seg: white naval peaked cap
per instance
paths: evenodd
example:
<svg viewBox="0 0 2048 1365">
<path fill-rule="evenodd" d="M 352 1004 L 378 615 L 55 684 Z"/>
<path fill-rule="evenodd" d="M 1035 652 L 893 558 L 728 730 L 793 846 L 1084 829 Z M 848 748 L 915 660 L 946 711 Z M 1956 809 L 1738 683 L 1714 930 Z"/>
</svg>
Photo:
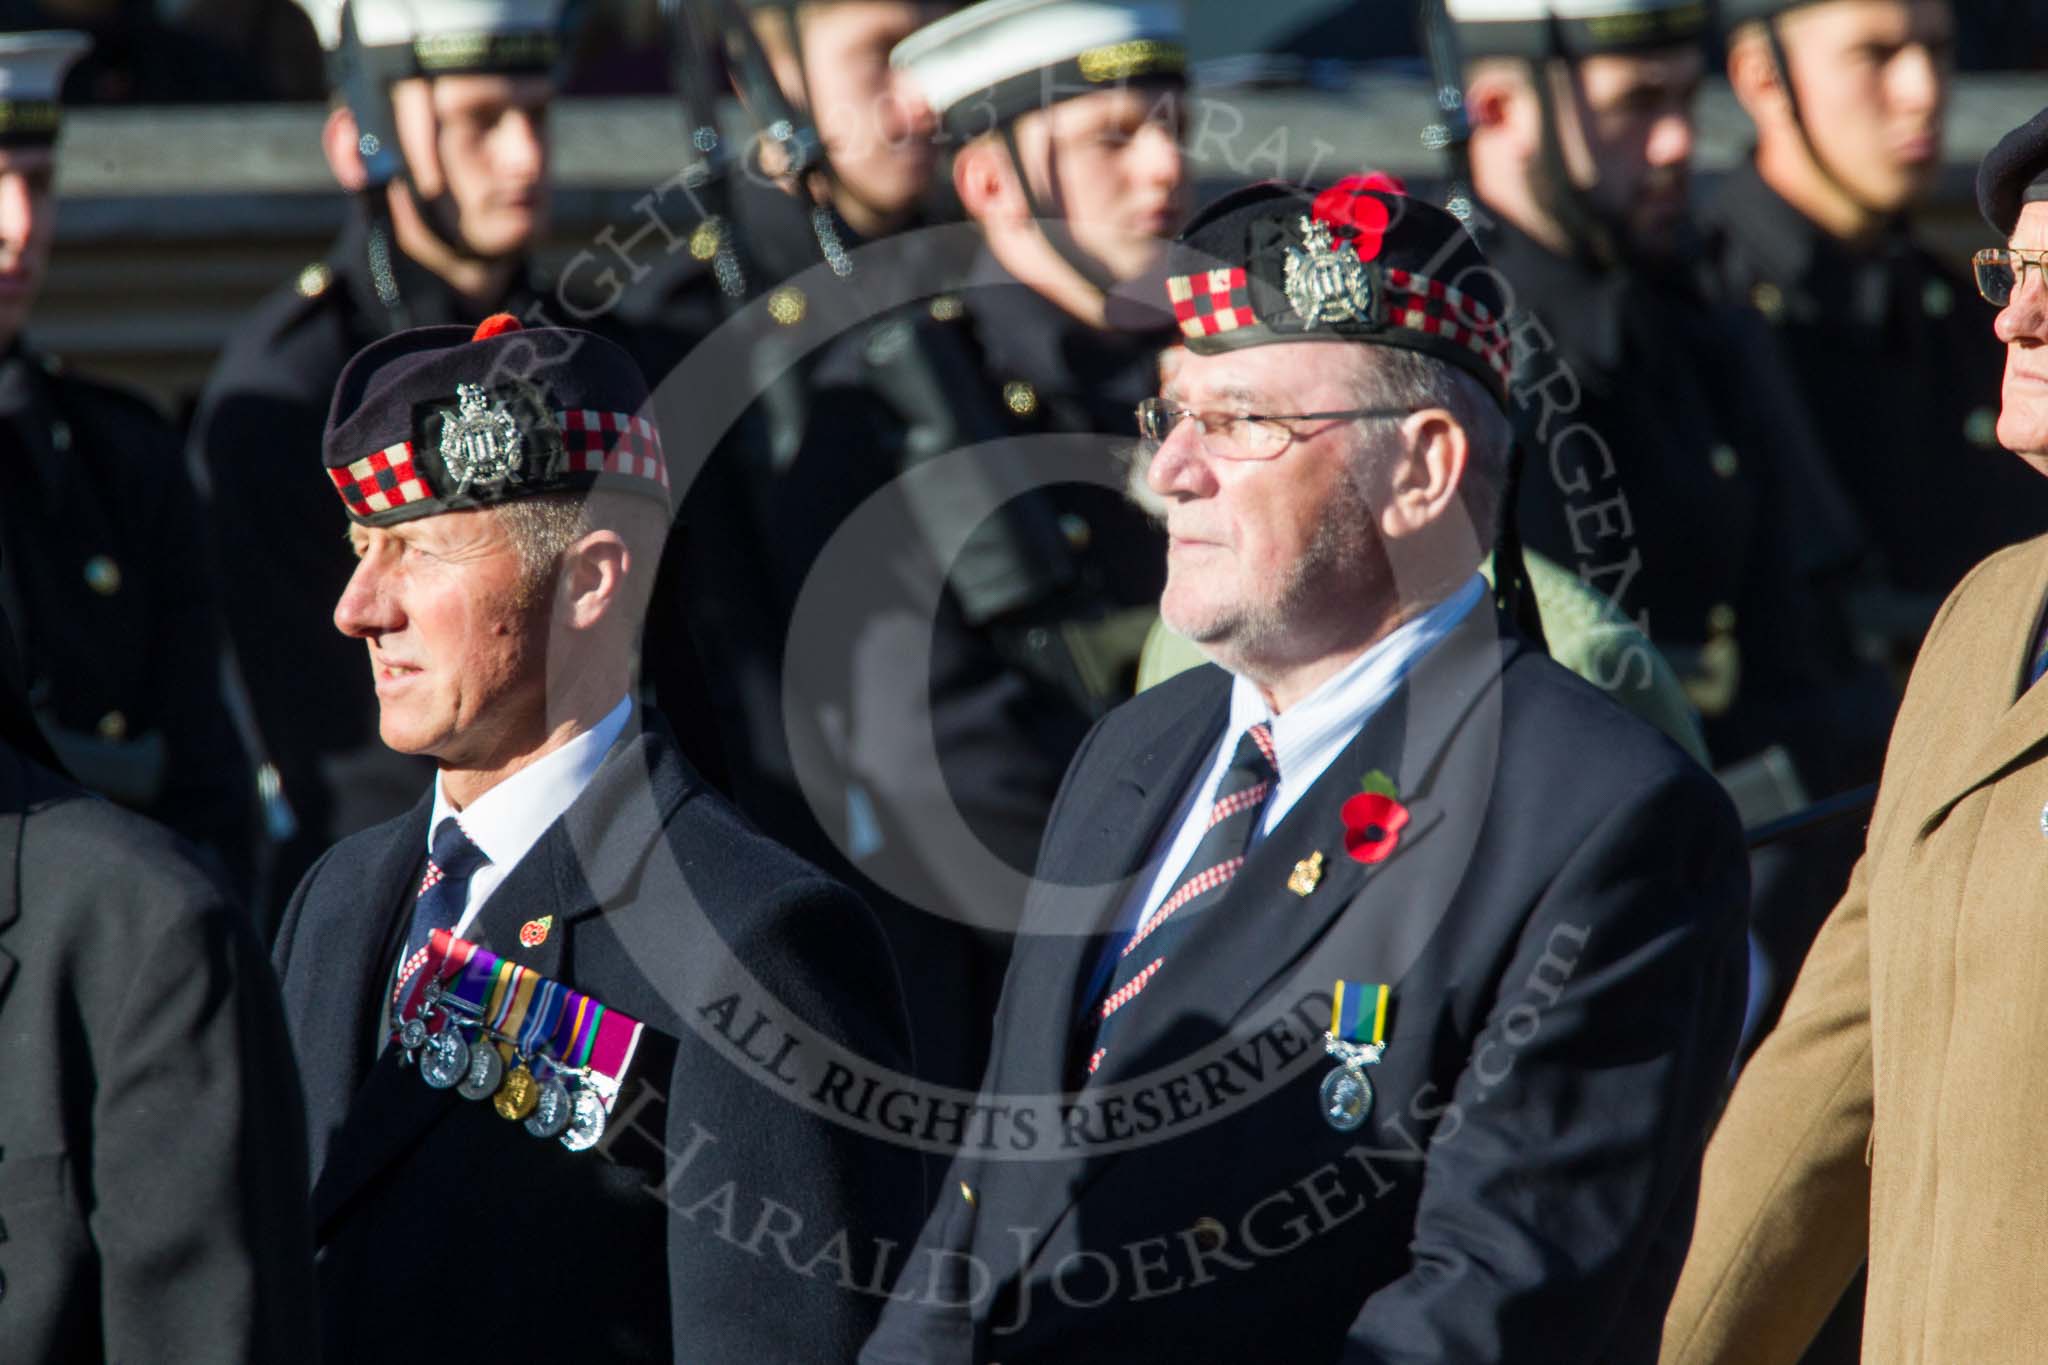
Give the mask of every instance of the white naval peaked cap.
<svg viewBox="0 0 2048 1365">
<path fill-rule="evenodd" d="M 1709 31 L 1715 17 L 1708 0 L 1446 0 L 1447 13 L 1455 25 L 1462 55 L 1467 58 L 1492 56 L 1576 58 L 1601 53 L 1618 53 L 1698 44 Z"/>
<path fill-rule="evenodd" d="M 48 145 L 55 140 L 60 121 L 60 92 L 65 78 L 73 64 L 93 46 L 89 36 L 67 29 L 0 33 L 0 146 Z"/>
<path fill-rule="evenodd" d="M 563 0 L 299 0 L 312 22 L 324 49 L 333 54 L 342 46 L 346 23 L 351 21 L 362 48 L 374 52 L 411 52 L 411 73 L 424 75 L 544 69 L 552 65 L 559 50 Z"/>
<path fill-rule="evenodd" d="M 1187 61 L 1184 18 L 1179 0 L 982 0 L 917 30 L 892 49 L 890 64 L 910 77 L 948 129 L 962 136 L 981 135 L 1029 110 L 1128 81 L 1184 80 Z"/>
</svg>

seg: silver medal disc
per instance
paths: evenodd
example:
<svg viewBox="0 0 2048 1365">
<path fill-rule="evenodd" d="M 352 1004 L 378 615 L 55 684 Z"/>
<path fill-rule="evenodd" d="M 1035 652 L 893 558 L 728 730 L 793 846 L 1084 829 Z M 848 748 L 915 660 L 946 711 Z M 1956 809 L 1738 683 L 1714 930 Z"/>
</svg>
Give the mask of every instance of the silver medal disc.
<svg viewBox="0 0 2048 1365">
<path fill-rule="evenodd" d="M 558 1077 L 550 1076 L 541 1083 L 534 1111 L 524 1121 L 525 1130 L 535 1138 L 544 1139 L 558 1137 L 568 1129 L 573 1117 L 573 1102 L 567 1089 Z"/>
<path fill-rule="evenodd" d="M 467 1100 L 476 1101 L 490 1098 L 497 1090 L 505 1074 L 504 1063 L 497 1047 L 486 1040 L 480 1040 L 470 1051 L 470 1061 L 462 1079 L 455 1087 L 458 1095 Z"/>
<path fill-rule="evenodd" d="M 418 1016 L 403 1020 L 399 1027 L 397 1037 L 400 1047 L 409 1053 L 418 1050 L 428 1039 L 428 1030 L 424 1019 Z"/>
<path fill-rule="evenodd" d="M 421 1078 L 432 1088 L 443 1090 L 451 1088 L 464 1079 L 470 1068 L 471 1050 L 457 1029 L 448 1026 L 432 1036 L 422 1050 L 420 1062 Z"/>
<path fill-rule="evenodd" d="M 1341 1067 L 1329 1073 L 1321 1085 L 1320 1096 L 1323 1115 L 1331 1127 L 1341 1132 L 1354 1131 L 1362 1125 L 1370 1112 L 1374 1101 L 1373 1087 L 1362 1069 Z"/>
<path fill-rule="evenodd" d="M 560 1139 L 563 1145 L 573 1151 L 583 1151 L 593 1146 L 601 1139 L 608 1120 L 608 1115 L 601 1098 L 593 1088 L 587 1085 L 576 1090 L 572 1101 L 570 1123 Z"/>
</svg>

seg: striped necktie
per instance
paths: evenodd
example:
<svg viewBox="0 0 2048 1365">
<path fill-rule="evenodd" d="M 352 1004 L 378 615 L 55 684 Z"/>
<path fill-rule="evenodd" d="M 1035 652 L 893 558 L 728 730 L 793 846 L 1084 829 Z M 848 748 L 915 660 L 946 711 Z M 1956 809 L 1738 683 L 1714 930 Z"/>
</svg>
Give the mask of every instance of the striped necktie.
<svg viewBox="0 0 2048 1365">
<path fill-rule="evenodd" d="M 1208 812 L 1206 830 L 1168 896 L 1140 924 L 1123 948 L 1104 997 L 1090 1014 L 1095 1027 L 1084 1070 L 1093 1076 L 1109 1050 L 1111 1035 L 1120 1017 L 1166 966 L 1174 949 L 1204 911 L 1214 906 L 1241 867 L 1264 806 L 1279 781 L 1270 726 L 1262 722 L 1249 727 L 1240 740 L 1230 765 L 1218 781 Z"/>
<path fill-rule="evenodd" d="M 469 884 L 475 872 L 492 860 L 469 837 L 455 816 L 444 817 L 431 842 L 426 870 L 418 892 L 392 996 L 394 1002 L 401 998 L 408 979 L 425 963 L 433 929 L 454 930 L 466 906 Z"/>
</svg>

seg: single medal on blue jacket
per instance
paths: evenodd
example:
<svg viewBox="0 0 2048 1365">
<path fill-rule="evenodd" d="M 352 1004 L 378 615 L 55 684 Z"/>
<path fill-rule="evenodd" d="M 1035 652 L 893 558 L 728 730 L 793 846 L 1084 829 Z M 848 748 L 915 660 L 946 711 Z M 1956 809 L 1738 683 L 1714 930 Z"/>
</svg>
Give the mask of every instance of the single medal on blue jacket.
<svg viewBox="0 0 2048 1365">
<path fill-rule="evenodd" d="M 1340 1063 L 1322 1081 L 1319 1096 L 1324 1119 L 1339 1132 L 1351 1132 L 1362 1126 L 1373 1108 L 1374 1090 L 1364 1068 L 1380 1061 L 1385 1049 L 1384 1036 L 1390 989 L 1387 984 L 1338 981 L 1334 989 L 1331 1029 L 1325 1034 L 1325 1050 Z"/>
</svg>

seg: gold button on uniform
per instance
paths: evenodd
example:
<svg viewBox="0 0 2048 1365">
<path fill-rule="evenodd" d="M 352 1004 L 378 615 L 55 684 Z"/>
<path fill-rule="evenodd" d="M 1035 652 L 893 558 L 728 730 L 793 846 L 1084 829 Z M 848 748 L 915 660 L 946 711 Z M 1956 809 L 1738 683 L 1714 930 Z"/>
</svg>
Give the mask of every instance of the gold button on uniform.
<svg viewBox="0 0 2048 1365">
<path fill-rule="evenodd" d="M 1002 391 L 1005 404 L 1018 417 L 1030 416 L 1036 410 L 1038 403 L 1036 392 L 1032 385 L 1024 381 L 1012 381 L 1005 384 Z"/>
<path fill-rule="evenodd" d="M 123 740 L 127 734 L 128 724 L 124 713 L 118 710 L 113 710 L 101 717 L 96 726 L 96 731 L 100 738 L 111 741 Z"/>
<path fill-rule="evenodd" d="M 932 319 L 941 322 L 949 322 L 957 320 L 964 315 L 964 304 L 958 295 L 946 294 L 934 298 L 929 305 L 929 312 Z"/>
<path fill-rule="evenodd" d="M 321 261 L 306 265 L 299 273 L 296 280 L 296 289 L 304 298 L 316 298 L 325 293 L 332 283 L 332 272 L 330 267 Z"/>
<path fill-rule="evenodd" d="M 1058 526 L 1069 547 L 1078 552 L 1086 550 L 1092 542 L 1092 528 L 1086 519 L 1074 513 L 1066 512 L 1059 515 Z"/>
<path fill-rule="evenodd" d="M 774 321 L 782 326 L 791 326 L 801 321 L 807 312 L 807 300 L 802 291 L 794 286 L 784 285 L 768 295 L 767 310 Z"/>
<path fill-rule="evenodd" d="M 1195 1242 L 1198 1248 L 1204 1251 L 1214 1251 L 1221 1247 L 1225 1240 L 1225 1228 L 1216 1218 L 1206 1216 L 1197 1220 L 1192 1229 Z"/>
<path fill-rule="evenodd" d="M 111 596 L 119 591 L 122 583 L 122 576 L 118 564 L 110 557 L 102 554 L 93 556 L 86 562 L 83 572 L 85 581 L 94 592 L 103 596 Z"/>
<path fill-rule="evenodd" d="M 1751 302 L 1767 321 L 1775 323 L 1781 320 L 1784 310 L 1783 294 L 1777 285 L 1767 282 L 1758 282 L 1751 289 Z"/>
<path fill-rule="evenodd" d="M 1719 444 L 1712 448 L 1709 457 L 1710 467 L 1717 476 L 1726 479 L 1734 478 L 1740 469 L 1739 459 L 1734 449 L 1726 444 Z"/>
<path fill-rule="evenodd" d="M 688 242 L 688 248 L 693 258 L 702 261 L 709 260 L 716 255 L 722 244 L 722 235 L 719 223 L 714 218 L 700 223 L 693 231 Z"/>
</svg>

